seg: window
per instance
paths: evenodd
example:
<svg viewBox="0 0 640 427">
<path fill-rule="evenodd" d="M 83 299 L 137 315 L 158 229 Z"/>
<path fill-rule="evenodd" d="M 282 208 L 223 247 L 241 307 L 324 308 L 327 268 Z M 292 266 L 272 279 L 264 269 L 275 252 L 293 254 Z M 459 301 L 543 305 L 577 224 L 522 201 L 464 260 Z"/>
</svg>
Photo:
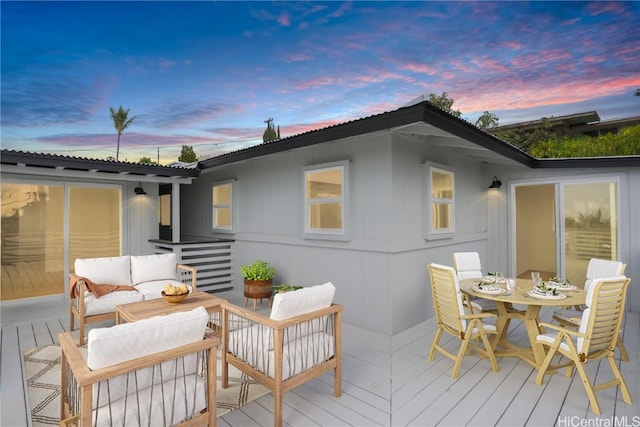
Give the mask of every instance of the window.
<svg viewBox="0 0 640 427">
<path fill-rule="evenodd" d="M 428 163 L 427 166 L 427 204 L 426 214 L 427 219 L 426 234 L 426 239 L 438 239 L 451 237 L 455 231 L 454 224 L 454 175 L 452 171 L 438 165 Z"/>
<path fill-rule="evenodd" d="M 304 230 L 306 234 L 312 237 L 335 238 L 346 238 L 346 218 L 348 161 L 335 163 L 307 168 L 304 172 L 305 204 L 305 225 Z"/>
<path fill-rule="evenodd" d="M 233 229 L 232 194 L 232 182 L 227 182 L 225 183 L 217 184 L 213 186 L 213 222 L 212 226 L 214 229 L 230 231 Z"/>
</svg>

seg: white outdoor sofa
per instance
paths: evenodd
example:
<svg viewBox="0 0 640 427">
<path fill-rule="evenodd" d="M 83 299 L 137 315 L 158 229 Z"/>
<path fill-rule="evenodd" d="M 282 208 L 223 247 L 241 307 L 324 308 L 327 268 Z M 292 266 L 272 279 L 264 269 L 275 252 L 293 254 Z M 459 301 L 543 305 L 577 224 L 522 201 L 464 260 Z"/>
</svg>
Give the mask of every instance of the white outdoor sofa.
<svg viewBox="0 0 640 427">
<path fill-rule="evenodd" d="M 227 302 L 221 304 L 223 320 L 222 383 L 223 388 L 228 387 L 228 364 L 232 365 L 273 391 L 274 395 L 274 426 L 279 427 L 283 424 L 282 404 L 283 393 L 333 369 L 334 381 L 334 395 L 339 398 L 341 394 L 341 318 L 343 306 L 331 303 L 336 289 L 332 283 L 275 294 L 270 317 Z"/>
<path fill-rule="evenodd" d="M 70 284 L 76 283 L 78 289 L 76 298 L 71 297 L 70 306 L 70 330 L 74 330 L 76 319 L 79 326 L 80 345 L 84 344 L 85 323 L 115 319 L 115 306 L 135 302 L 160 298 L 164 286 L 168 283 L 175 285 L 186 284 L 191 292 L 195 292 L 197 281 L 195 268 L 177 263 L 176 253 L 165 254 L 76 259 L 74 273 L 70 274 Z M 84 278 L 98 285 L 126 285 L 133 286 L 136 290 L 117 290 L 98 297 L 88 291 Z"/>
<path fill-rule="evenodd" d="M 62 348 L 61 371 L 61 407 L 60 426 L 72 425 L 79 426 L 215 426 L 216 421 L 217 355 L 218 338 L 204 334 L 210 316 L 202 306 L 194 309 L 117 325 L 107 328 L 97 328 L 89 331 L 87 349 L 77 347 L 69 331 L 59 334 L 59 342 Z"/>
</svg>

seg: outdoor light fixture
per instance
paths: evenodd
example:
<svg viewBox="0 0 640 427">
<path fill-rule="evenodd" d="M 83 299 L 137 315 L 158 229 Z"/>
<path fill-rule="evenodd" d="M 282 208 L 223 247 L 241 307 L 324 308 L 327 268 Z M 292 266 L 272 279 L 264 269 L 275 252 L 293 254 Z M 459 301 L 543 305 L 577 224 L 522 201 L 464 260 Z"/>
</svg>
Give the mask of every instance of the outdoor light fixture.
<svg viewBox="0 0 640 427">
<path fill-rule="evenodd" d="M 491 185 L 487 188 L 492 189 L 497 189 L 501 188 L 502 182 L 496 178 L 498 177 L 496 176 L 494 176 Z"/>
<path fill-rule="evenodd" d="M 135 194 L 138 195 L 145 195 L 147 194 L 144 190 L 141 183 L 139 183 L 139 184 L 134 190 Z"/>
</svg>

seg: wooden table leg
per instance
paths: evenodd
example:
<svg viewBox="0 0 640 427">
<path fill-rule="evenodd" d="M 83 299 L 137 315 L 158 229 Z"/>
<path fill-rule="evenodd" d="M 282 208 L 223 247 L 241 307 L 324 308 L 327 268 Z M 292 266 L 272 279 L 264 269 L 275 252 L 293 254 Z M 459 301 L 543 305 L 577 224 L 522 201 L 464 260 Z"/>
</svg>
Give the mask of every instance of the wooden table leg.
<svg viewBox="0 0 640 427">
<path fill-rule="evenodd" d="M 526 327 L 535 361 L 538 368 L 544 360 L 546 354 L 544 348 L 541 344 L 536 344 L 536 338 L 540 333 L 540 329 L 538 325 L 538 319 L 541 306 L 532 304 L 527 306 L 527 309 L 525 313 L 524 323 Z"/>
</svg>

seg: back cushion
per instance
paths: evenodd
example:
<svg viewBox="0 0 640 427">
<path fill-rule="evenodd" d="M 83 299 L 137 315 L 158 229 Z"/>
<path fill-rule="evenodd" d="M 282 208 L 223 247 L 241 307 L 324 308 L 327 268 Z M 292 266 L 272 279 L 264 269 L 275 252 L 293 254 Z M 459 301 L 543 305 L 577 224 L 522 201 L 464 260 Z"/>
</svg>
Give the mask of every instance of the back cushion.
<svg viewBox="0 0 640 427">
<path fill-rule="evenodd" d="M 168 254 L 151 255 L 139 256 L 131 256 L 131 275 L 133 285 L 144 282 L 168 279 L 177 280 L 177 258 L 175 253 Z"/>
<path fill-rule="evenodd" d="M 97 284 L 122 285 L 132 285 L 130 273 L 130 256 L 122 256 L 118 257 L 109 257 L 97 258 L 75 259 L 75 274 L 88 279 Z"/>
<path fill-rule="evenodd" d="M 209 317 L 205 308 L 201 306 L 190 311 L 180 312 L 113 326 L 114 327 L 93 329 L 89 331 L 87 349 L 88 353 L 87 362 L 88 367 L 93 370 L 115 365 L 130 360 L 174 348 L 203 339 Z"/>
<path fill-rule="evenodd" d="M 476 252 L 456 252 L 453 256 L 459 280 L 462 280 L 476 278 L 482 278 L 483 276 L 479 254 Z"/>
<path fill-rule="evenodd" d="M 335 292 L 335 287 L 330 281 L 324 284 L 305 288 L 298 290 L 275 294 L 272 308 L 270 318 L 274 320 L 283 320 L 330 306 L 332 302 Z"/>
</svg>

